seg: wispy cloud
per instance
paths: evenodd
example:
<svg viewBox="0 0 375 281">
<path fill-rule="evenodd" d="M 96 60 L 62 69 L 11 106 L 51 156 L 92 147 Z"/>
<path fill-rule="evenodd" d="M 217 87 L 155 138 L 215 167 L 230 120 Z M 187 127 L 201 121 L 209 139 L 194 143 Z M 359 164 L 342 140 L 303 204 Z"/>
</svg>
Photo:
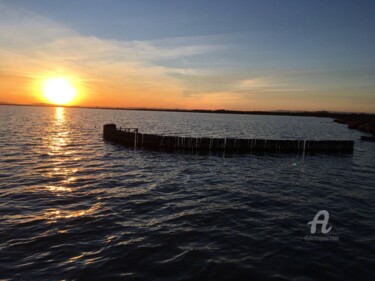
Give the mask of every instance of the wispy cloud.
<svg viewBox="0 0 375 281">
<path fill-rule="evenodd" d="M 272 85 L 271 79 L 262 77 L 249 78 L 244 74 L 218 73 L 211 69 L 190 68 L 180 64 L 169 66 L 158 62 L 168 60 L 186 60 L 191 57 L 210 55 L 224 51 L 228 46 L 217 44 L 210 44 L 210 40 L 203 36 L 195 37 L 182 37 L 148 41 L 128 41 L 106 40 L 92 36 L 83 36 L 73 30 L 27 11 L 8 7 L 0 4 L 0 13 L 5 16 L 1 18 L 0 23 L 3 28 L 0 31 L 0 48 L 1 70 L 14 78 L 8 80 L 7 93 L 26 93 L 27 87 L 20 87 L 21 83 L 14 83 L 20 79 L 36 79 L 41 76 L 68 74 L 74 77 L 79 77 L 86 90 L 86 104 L 97 105 L 145 106 L 166 107 L 237 107 L 245 102 L 249 102 L 249 98 L 256 93 L 267 91 Z"/>
<path fill-rule="evenodd" d="M 71 77 L 81 85 L 82 98 L 79 102 L 84 105 L 190 108 L 266 109 L 334 109 L 349 110 L 356 104 L 365 111 L 373 111 L 373 69 L 360 71 L 334 68 L 327 73 L 318 68 L 294 67 L 287 58 L 278 57 L 273 53 L 264 52 L 258 48 L 251 49 L 251 44 L 234 46 L 238 36 L 217 35 L 182 37 L 144 41 L 126 41 L 105 39 L 95 36 L 83 35 L 68 27 L 26 10 L 0 1 L 0 101 L 19 102 L 40 102 L 40 91 L 35 82 L 50 76 L 62 75 Z"/>
<path fill-rule="evenodd" d="M 175 68 L 169 68 L 156 64 L 157 60 L 183 58 L 203 54 L 219 48 L 206 43 L 195 43 L 193 39 L 188 40 L 180 38 L 154 41 L 127 41 L 105 40 L 92 36 L 83 36 L 72 30 L 27 11 L 8 7 L 0 3 L 1 20 L 0 39 L 0 50 L 1 70 L 14 78 L 8 80 L 8 93 L 15 92 L 20 92 L 19 83 L 14 83 L 12 92 L 11 81 L 21 77 L 32 79 L 42 76 L 64 73 L 78 77 L 84 82 L 90 99 L 86 98 L 88 103 L 99 102 L 103 103 L 107 100 L 113 104 L 123 101 L 121 105 L 137 106 L 146 101 L 149 106 L 151 100 L 156 106 L 161 106 L 163 100 L 168 107 L 168 100 L 172 101 L 184 90 L 181 82 L 169 74 L 179 70 Z"/>
</svg>

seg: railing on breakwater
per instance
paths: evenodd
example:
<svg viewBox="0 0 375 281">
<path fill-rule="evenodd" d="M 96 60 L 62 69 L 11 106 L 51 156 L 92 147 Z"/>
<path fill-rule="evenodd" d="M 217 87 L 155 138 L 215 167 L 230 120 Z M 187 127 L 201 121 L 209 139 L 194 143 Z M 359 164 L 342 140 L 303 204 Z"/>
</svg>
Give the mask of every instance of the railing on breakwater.
<svg viewBox="0 0 375 281">
<path fill-rule="evenodd" d="M 313 152 L 320 153 L 353 153 L 354 145 L 354 141 L 350 140 L 277 140 L 255 139 L 223 138 L 208 138 L 204 137 L 200 138 L 192 137 L 170 136 L 164 136 L 160 135 L 139 133 L 138 128 L 117 128 L 115 124 L 105 124 L 103 130 L 104 139 L 127 146 L 138 148 L 144 148 L 160 150 L 177 150 L 207 152 L 270 152 L 275 153 L 280 152 L 303 153 L 309 153 Z"/>
</svg>

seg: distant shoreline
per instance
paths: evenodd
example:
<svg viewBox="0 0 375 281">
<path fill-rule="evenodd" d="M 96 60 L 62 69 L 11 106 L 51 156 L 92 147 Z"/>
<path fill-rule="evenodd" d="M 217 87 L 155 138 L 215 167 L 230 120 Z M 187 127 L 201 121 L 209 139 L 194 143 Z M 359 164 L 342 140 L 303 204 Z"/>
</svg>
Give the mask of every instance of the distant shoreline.
<svg viewBox="0 0 375 281">
<path fill-rule="evenodd" d="M 355 129 L 363 132 L 373 134 L 375 137 L 375 114 L 369 113 L 352 113 L 340 112 L 318 111 L 251 111 L 229 110 L 222 109 L 214 110 L 194 109 L 190 110 L 182 109 L 144 108 L 101 107 L 77 106 L 61 106 L 45 104 L 22 104 L 0 103 L 0 106 L 19 106 L 42 107 L 58 107 L 73 108 L 94 109 L 117 110 L 149 111 L 172 112 L 206 113 L 229 114 L 252 115 L 268 115 L 287 116 L 310 117 L 333 118 L 335 123 L 346 124 L 351 129 Z"/>
<path fill-rule="evenodd" d="M 322 110 L 318 111 L 298 111 L 286 110 L 264 111 L 253 111 L 217 109 L 216 110 L 202 109 L 179 109 L 157 108 L 146 108 L 138 107 L 140 108 L 128 107 L 111 107 L 89 106 L 70 106 L 64 105 L 42 104 L 24 104 L 4 103 L 0 103 L 0 106 L 19 106 L 42 107 L 54 107 L 75 108 L 94 109 L 117 110 L 151 111 L 172 112 L 181 112 L 204 113 L 234 114 L 264 115 L 274 115 L 297 116 L 324 117 L 333 118 L 339 116 L 362 116 L 375 117 L 375 113 L 355 112 L 335 112 Z"/>
</svg>

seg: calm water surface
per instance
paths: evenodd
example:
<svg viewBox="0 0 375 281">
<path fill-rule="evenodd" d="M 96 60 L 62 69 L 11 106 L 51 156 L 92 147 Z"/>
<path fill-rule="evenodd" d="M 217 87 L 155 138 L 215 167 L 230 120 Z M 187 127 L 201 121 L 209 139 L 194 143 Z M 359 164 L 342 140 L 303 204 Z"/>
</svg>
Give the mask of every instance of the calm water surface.
<svg viewBox="0 0 375 281">
<path fill-rule="evenodd" d="M 103 123 L 115 123 L 122 126 L 137 127 L 144 132 L 193 136 L 242 137 L 289 139 L 359 139 L 361 134 L 325 118 L 209 114 L 25 107 L 1 106 L 0 114 L 0 280 L 375 280 L 375 165 L 375 144 L 356 141 L 354 155 L 239 155 L 235 156 L 175 154 L 153 151 L 133 150 L 104 142 L 101 133 Z M 319 233 L 311 234 L 309 223 L 319 210 L 328 210 L 331 230 L 327 235 Z M 305 237 L 332 237 L 333 241 L 311 241 Z"/>
</svg>

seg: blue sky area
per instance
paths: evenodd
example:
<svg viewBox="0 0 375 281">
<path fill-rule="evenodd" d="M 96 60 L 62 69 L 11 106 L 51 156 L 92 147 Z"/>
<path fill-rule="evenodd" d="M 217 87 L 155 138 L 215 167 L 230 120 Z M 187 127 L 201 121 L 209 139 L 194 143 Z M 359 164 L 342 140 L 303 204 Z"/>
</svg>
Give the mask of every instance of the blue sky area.
<svg viewBox="0 0 375 281">
<path fill-rule="evenodd" d="M 5 16 L 0 22 L 3 29 L 17 22 L 19 34 L 30 32 L 38 38 L 31 38 L 29 44 L 45 52 L 44 46 L 59 39 L 54 34 L 42 35 L 51 27 L 65 29 L 61 38 L 68 38 L 67 31 L 83 38 L 111 43 L 126 49 L 126 54 L 116 49 L 112 56 L 106 53 L 108 66 L 113 61 L 135 61 L 140 65 L 161 71 L 166 83 L 174 84 L 174 88 L 168 90 L 170 96 L 165 96 L 158 90 L 153 95 L 161 95 L 166 107 L 205 107 L 210 98 L 215 107 L 224 107 L 232 109 L 255 109 L 274 110 L 279 109 L 356 111 L 375 112 L 375 1 L 317 0 L 283 0 L 244 1 L 202 0 L 198 1 L 144 0 L 131 1 L 121 0 L 58 1 L 42 0 L 2 0 L 0 8 Z M 0 49 L 9 49 L 12 44 L 17 44 L 17 52 L 29 56 L 19 43 L 3 38 L 0 42 Z M 102 53 L 94 52 L 88 59 L 103 61 Z M 31 26 L 37 22 L 42 23 L 27 32 L 25 26 Z M 18 21 L 26 21 L 22 27 Z M 88 49 L 95 47 L 87 44 Z"/>
</svg>

